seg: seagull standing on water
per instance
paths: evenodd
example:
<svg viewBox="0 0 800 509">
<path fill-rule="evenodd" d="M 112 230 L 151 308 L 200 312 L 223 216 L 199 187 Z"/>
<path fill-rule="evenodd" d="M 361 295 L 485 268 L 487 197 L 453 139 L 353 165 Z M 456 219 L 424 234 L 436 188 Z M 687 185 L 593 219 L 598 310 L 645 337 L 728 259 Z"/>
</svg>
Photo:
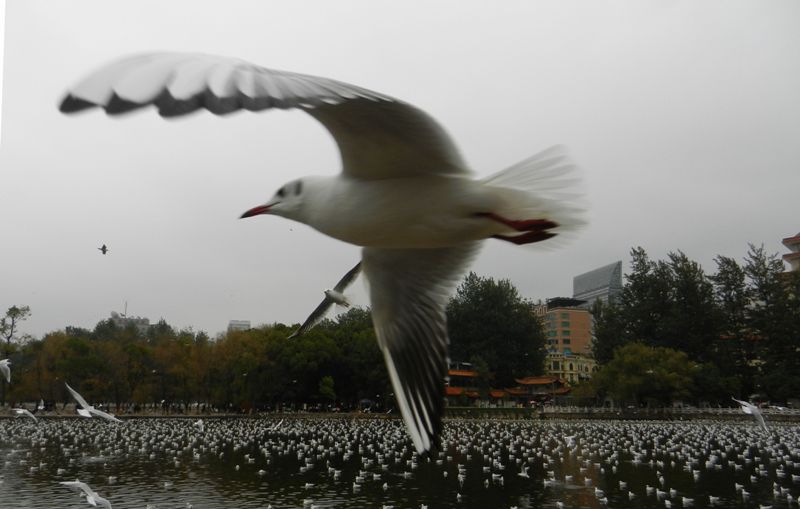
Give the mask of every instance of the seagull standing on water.
<svg viewBox="0 0 800 509">
<path fill-rule="evenodd" d="M 319 323 L 333 304 L 335 304 L 346 307 L 350 307 L 350 302 L 343 293 L 346 288 L 356 279 L 361 270 L 361 262 L 360 262 L 347 272 L 335 286 L 333 290 L 324 290 L 325 298 L 309 316 L 301 326 L 288 337 L 290 339 L 302 335 Z"/>
<path fill-rule="evenodd" d="M 110 421 L 119 422 L 123 422 L 113 415 L 97 409 L 87 403 L 83 397 L 66 383 L 65 384 L 67 388 L 75 400 L 79 403 L 82 408 L 77 409 L 77 411 L 81 416 L 89 418 L 96 416 Z"/>
<path fill-rule="evenodd" d="M 475 179 L 447 132 L 428 114 L 409 104 L 380 93 L 331 79 L 264 68 L 239 59 L 197 54 L 159 53 L 132 56 L 102 66 L 69 90 L 59 109 L 66 114 L 98 106 L 113 116 L 153 104 L 161 116 L 176 117 L 203 108 L 220 115 L 238 110 L 301 109 L 320 122 L 332 135 L 340 151 L 342 166 L 340 175 L 303 177 L 282 185 L 269 201 L 245 212 L 241 217 L 276 215 L 303 223 L 333 238 L 363 247 L 361 267 L 369 285 L 373 323 L 401 413 L 416 451 L 423 453 L 435 445 L 441 428 L 448 349 L 445 309 L 448 298 L 485 239 L 494 238 L 520 245 L 537 242 L 577 229 L 583 222 L 582 213 L 569 189 L 575 182 L 568 174 L 572 167 L 561 150 L 549 149 L 485 179 Z"/>
</svg>

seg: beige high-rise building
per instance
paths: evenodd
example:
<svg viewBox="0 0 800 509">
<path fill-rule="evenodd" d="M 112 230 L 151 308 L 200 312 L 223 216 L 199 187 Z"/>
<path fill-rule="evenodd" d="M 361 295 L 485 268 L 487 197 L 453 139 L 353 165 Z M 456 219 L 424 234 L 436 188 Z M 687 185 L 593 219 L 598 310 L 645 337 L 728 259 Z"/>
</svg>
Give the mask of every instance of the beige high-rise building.
<svg viewBox="0 0 800 509">
<path fill-rule="evenodd" d="M 584 355 L 591 355 L 592 319 L 590 312 L 586 309 L 576 307 L 584 301 L 566 298 L 548 299 L 548 309 L 544 319 L 547 348 L 550 352 L 569 353 Z"/>
</svg>

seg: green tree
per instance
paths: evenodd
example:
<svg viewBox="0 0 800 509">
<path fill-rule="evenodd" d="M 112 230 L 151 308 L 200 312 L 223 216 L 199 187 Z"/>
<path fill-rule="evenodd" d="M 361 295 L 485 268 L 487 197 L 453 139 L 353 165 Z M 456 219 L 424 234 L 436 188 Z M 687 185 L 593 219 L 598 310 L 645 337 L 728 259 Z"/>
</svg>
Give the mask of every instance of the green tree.
<svg viewBox="0 0 800 509">
<path fill-rule="evenodd" d="M 694 378 L 699 369 L 697 364 L 690 362 L 686 354 L 669 348 L 648 346 L 638 342 L 633 342 L 619 348 L 615 351 L 613 359 L 608 363 L 593 377 L 592 382 L 599 393 L 609 396 L 621 404 L 632 404 L 637 406 L 641 403 L 658 406 L 668 405 L 677 400 L 684 400 L 690 396 Z"/>
<path fill-rule="evenodd" d="M 623 315 L 619 307 L 613 304 L 598 299 L 593 303 L 591 311 L 593 322 L 592 352 L 595 360 L 601 365 L 609 362 L 613 357 L 615 350 L 629 342 L 625 333 L 626 329 Z"/>
<path fill-rule="evenodd" d="M 515 378 L 542 373 L 545 354 L 545 340 L 541 322 L 532 313 L 532 303 L 520 297 L 516 289 L 510 281 L 504 279 L 496 282 L 493 278 L 481 277 L 471 271 L 464 279 L 447 306 L 448 327 L 451 341 L 451 357 L 455 359 L 469 359 L 481 356 L 495 375 L 496 382 L 502 386 L 513 386 Z"/>
<path fill-rule="evenodd" d="M 318 393 L 321 398 L 330 402 L 334 402 L 336 399 L 336 394 L 334 388 L 334 380 L 332 376 L 323 376 L 320 380 L 318 386 Z"/>
<path fill-rule="evenodd" d="M 7 357 L 11 355 L 12 351 L 11 343 L 18 332 L 19 324 L 31 316 L 30 306 L 11 306 L 0 320 L 0 336 L 5 342 L 4 348 L 5 348 L 4 356 Z"/>
</svg>

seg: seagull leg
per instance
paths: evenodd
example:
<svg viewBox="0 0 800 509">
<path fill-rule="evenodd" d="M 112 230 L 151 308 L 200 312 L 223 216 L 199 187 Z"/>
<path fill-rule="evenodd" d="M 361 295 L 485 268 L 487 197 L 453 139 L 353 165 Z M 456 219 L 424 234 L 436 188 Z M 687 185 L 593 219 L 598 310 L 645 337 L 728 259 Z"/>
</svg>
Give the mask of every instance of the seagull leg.
<svg viewBox="0 0 800 509">
<path fill-rule="evenodd" d="M 513 220 L 505 218 L 494 213 L 477 213 L 477 217 L 485 217 L 509 227 L 517 231 L 526 232 L 521 235 L 514 236 L 498 235 L 493 235 L 492 238 L 507 241 L 519 245 L 542 241 L 556 236 L 556 234 L 545 231 L 558 226 L 558 224 L 550 220 L 544 219 L 518 220 Z"/>
</svg>

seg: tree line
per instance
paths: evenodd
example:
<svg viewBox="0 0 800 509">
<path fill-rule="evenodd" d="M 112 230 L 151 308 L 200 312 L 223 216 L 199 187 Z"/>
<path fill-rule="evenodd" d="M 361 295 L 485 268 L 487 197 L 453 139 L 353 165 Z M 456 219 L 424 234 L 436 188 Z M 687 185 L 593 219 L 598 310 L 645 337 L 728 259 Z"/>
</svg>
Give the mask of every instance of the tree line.
<svg viewBox="0 0 800 509">
<path fill-rule="evenodd" d="M 121 328 L 113 319 L 100 321 L 93 330 L 70 326 L 37 339 L 16 340 L 21 325 L 32 311 L 26 306 L 13 306 L 0 321 L 4 356 L 12 359 L 13 383 L 0 382 L 2 403 L 46 400 L 49 404 L 70 401 L 63 383 L 68 382 L 91 401 L 127 406 L 159 406 L 183 410 L 193 404 L 230 411 L 306 406 L 351 409 L 363 405 L 383 409 L 393 407 L 394 398 L 374 332 L 369 309 L 354 308 L 332 320 L 325 320 L 303 336 L 287 339 L 295 327 L 277 323 L 245 331 L 229 331 L 213 339 L 203 332 L 175 329 L 162 320 L 143 331 L 132 324 Z M 784 273 L 781 259 L 752 245 L 743 263 L 718 255 L 716 273 L 708 275 L 682 252 L 670 253 L 666 260 L 651 260 L 642 247 L 631 250 L 631 271 L 626 276 L 620 298 L 614 304 L 596 302 L 592 310 L 594 321 L 593 353 L 601 368 L 594 378 L 574 389 L 573 396 L 600 401 L 606 397 L 636 404 L 668 405 L 675 400 L 729 404 L 731 396 L 763 398 L 782 403 L 800 394 L 800 273 Z M 480 389 L 513 387 L 516 378 L 543 373 L 546 354 L 544 324 L 532 314 L 533 303 L 521 297 L 512 282 L 467 274 L 447 306 L 451 360 L 472 362 Z"/>
<path fill-rule="evenodd" d="M 784 271 L 783 263 L 777 255 L 751 245 L 743 263 L 724 256 L 715 257 L 716 272 L 710 275 L 681 251 L 669 253 L 666 260 L 652 260 L 641 247 L 631 250 L 631 268 L 618 301 L 610 304 L 597 301 L 593 307 L 594 331 L 593 353 L 603 369 L 578 394 L 612 398 L 639 404 L 667 404 L 675 400 L 729 404 L 731 396 L 781 402 L 800 396 L 800 273 Z"/>
<path fill-rule="evenodd" d="M 325 320 L 303 336 L 287 339 L 296 326 L 272 324 L 248 330 L 231 330 L 212 339 L 206 333 L 175 329 L 163 320 L 142 331 L 132 323 L 122 327 L 112 319 L 100 321 L 92 330 L 69 326 L 41 337 L 12 342 L 10 333 L 5 344 L 5 356 L 12 359 L 13 376 L 11 385 L 0 382 L 5 390 L 3 402 L 17 403 L 43 400 L 51 404 L 71 401 L 63 383 L 69 383 L 90 401 L 105 402 L 122 409 L 162 408 L 185 412 L 191 404 L 227 411 L 243 411 L 301 407 L 353 409 L 363 405 L 382 410 L 395 406 L 392 390 L 375 336 L 369 309 L 354 308 L 332 320 Z M 469 273 L 448 306 L 448 318 L 453 338 L 452 350 L 458 359 L 480 361 L 487 372 L 495 373 L 493 380 L 512 383 L 513 378 L 542 372 L 544 336 L 540 324 L 530 312 L 530 306 L 506 279 L 498 282 Z M 25 315 L 13 312 L 15 328 L 31 313 L 28 307 Z"/>
</svg>

